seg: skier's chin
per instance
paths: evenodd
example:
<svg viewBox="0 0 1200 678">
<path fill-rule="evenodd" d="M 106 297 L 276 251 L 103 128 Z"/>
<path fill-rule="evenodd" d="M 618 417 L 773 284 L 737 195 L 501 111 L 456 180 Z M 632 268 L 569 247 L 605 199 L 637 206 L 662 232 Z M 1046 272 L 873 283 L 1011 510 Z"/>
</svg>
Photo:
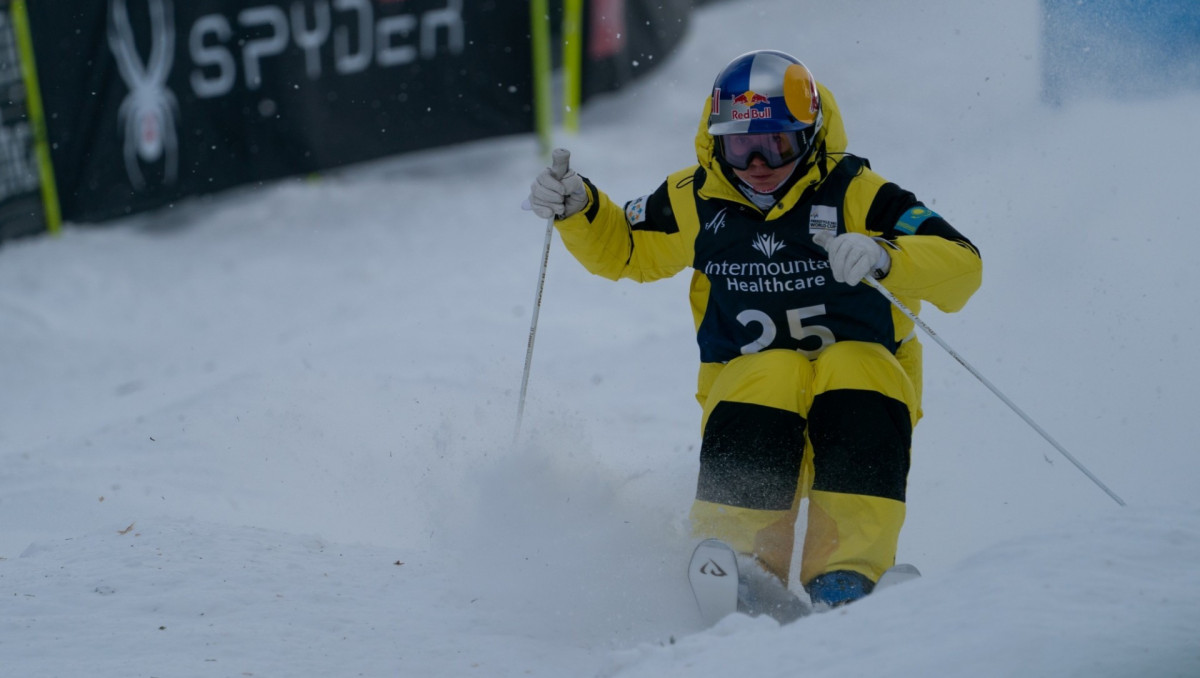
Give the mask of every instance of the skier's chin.
<svg viewBox="0 0 1200 678">
<path fill-rule="evenodd" d="M 782 182 L 777 182 L 766 184 L 759 182 L 749 181 L 748 184 L 754 191 L 760 194 L 767 195 L 774 193 L 782 184 Z"/>
</svg>

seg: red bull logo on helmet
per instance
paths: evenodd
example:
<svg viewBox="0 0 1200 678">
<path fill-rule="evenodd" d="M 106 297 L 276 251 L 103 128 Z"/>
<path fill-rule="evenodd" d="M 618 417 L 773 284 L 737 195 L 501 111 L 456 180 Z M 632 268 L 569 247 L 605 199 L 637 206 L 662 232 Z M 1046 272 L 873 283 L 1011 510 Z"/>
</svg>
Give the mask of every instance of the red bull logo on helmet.
<svg viewBox="0 0 1200 678">
<path fill-rule="evenodd" d="M 731 98 L 732 109 L 731 116 L 733 120 L 748 120 L 767 119 L 771 118 L 771 111 L 770 100 L 768 96 L 752 91 L 746 91 Z"/>
<path fill-rule="evenodd" d="M 753 91 L 746 91 L 732 98 L 731 101 L 734 105 L 742 105 L 750 107 L 756 106 L 760 104 L 769 104 L 769 98 L 766 96 Z"/>
</svg>

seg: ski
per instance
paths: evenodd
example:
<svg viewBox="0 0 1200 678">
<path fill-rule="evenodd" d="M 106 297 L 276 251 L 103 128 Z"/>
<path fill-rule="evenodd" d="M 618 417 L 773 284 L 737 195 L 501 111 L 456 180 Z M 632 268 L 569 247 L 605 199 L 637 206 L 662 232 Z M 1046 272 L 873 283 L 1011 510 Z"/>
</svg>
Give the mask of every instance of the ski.
<svg viewBox="0 0 1200 678">
<path fill-rule="evenodd" d="M 711 626 L 726 616 L 738 611 L 738 566 L 735 551 L 725 543 L 716 539 L 705 539 L 698 544 L 693 553 L 688 572 L 689 581 L 705 625 Z"/>
<path fill-rule="evenodd" d="M 740 567 L 738 557 L 730 546 L 717 539 L 705 539 L 696 546 L 689 565 L 688 578 L 704 624 L 710 627 L 726 616 L 738 612 L 752 616 L 769 615 L 784 625 L 821 609 L 815 610 L 751 561 Z M 872 593 L 921 577 L 918 567 L 903 562 L 886 570 L 874 587 Z"/>
<path fill-rule="evenodd" d="M 754 617 L 764 615 L 772 617 L 781 624 L 786 624 L 810 613 L 812 608 L 751 559 L 741 562 L 731 547 L 718 539 L 706 539 L 695 548 L 689 568 L 689 580 L 704 623 L 710 626 L 726 616 L 736 612 Z"/>
<path fill-rule="evenodd" d="M 897 564 L 885 571 L 873 589 L 874 592 L 902 583 L 919 578 L 921 574 L 918 569 L 913 565 L 905 563 Z"/>
<path fill-rule="evenodd" d="M 807 600 L 807 596 L 803 599 L 781 582 L 779 578 L 763 569 L 761 565 L 751 557 L 739 561 L 738 611 L 753 617 L 764 615 L 772 617 L 782 625 L 788 624 L 804 616 L 811 614 L 813 610 Z"/>
</svg>

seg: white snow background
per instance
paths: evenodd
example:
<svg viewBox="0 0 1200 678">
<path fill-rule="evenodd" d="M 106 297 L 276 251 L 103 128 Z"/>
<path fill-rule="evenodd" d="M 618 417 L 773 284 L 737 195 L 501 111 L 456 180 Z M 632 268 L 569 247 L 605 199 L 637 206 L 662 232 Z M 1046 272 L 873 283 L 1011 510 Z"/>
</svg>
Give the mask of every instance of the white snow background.
<svg viewBox="0 0 1200 678">
<path fill-rule="evenodd" d="M 545 224 L 519 207 L 542 163 L 531 135 L 486 141 L 205 198 L 99 227 L 70 225 L 63 235 L 5 243 L 0 255 L 0 674 L 6 677 L 699 676 L 1200 676 L 1200 448 L 1197 267 L 1200 92 L 1137 100 L 1098 97 L 1051 108 L 1039 102 L 1038 3 L 745 1 L 715 4 L 697 12 L 684 46 L 639 83 L 585 106 L 579 136 L 559 135 L 578 170 L 622 202 L 651 191 L 669 172 L 693 163 L 693 134 L 714 73 L 746 49 L 777 48 L 797 54 L 839 98 L 853 151 L 937 209 L 982 249 L 985 284 L 962 313 L 923 312 L 937 332 L 1129 503 L 1120 508 L 934 343 L 926 339 L 925 418 L 917 429 L 901 560 L 919 565 L 923 579 L 790 626 L 736 616 L 703 630 L 685 579 L 700 416 L 692 396 L 697 356 L 686 298 L 687 274 L 649 286 L 590 277 L 554 239 L 520 444 L 511 444 Z"/>
</svg>

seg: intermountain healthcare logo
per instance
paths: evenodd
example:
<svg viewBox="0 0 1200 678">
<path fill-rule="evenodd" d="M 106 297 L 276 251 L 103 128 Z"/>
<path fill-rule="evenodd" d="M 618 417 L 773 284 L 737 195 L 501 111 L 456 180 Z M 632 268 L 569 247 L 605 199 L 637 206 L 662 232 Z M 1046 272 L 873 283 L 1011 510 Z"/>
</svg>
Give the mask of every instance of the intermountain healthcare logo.
<svg viewBox="0 0 1200 678">
<path fill-rule="evenodd" d="M 776 240 L 774 234 L 760 234 L 757 235 L 752 243 L 752 247 L 765 255 L 769 259 L 777 252 L 785 247 L 784 243 Z"/>
<path fill-rule="evenodd" d="M 826 272 L 829 266 L 828 261 L 814 258 L 792 259 L 785 256 L 779 261 L 734 262 L 709 260 L 703 264 L 701 271 L 711 279 L 723 280 L 728 291 L 735 292 L 764 293 L 796 292 L 827 284 Z M 785 248 L 786 243 L 776 238 L 774 233 L 759 233 L 751 240 L 751 247 L 766 256 L 768 260 Z"/>
<path fill-rule="evenodd" d="M 713 281 L 723 280 L 725 289 L 734 292 L 765 293 L 795 292 L 825 285 L 829 282 L 826 273 L 829 267 L 828 260 L 808 259 L 759 262 L 708 261 L 703 264 L 701 271 Z"/>
<path fill-rule="evenodd" d="M 140 191 L 146 187 L 141 165 L 163 162 L 163 182 L 170 185 L 176 183 L 178 164 L 178 147 L 176 125 L 179 109 L 175 95 L 165 86 L 174 59 L 175 37 L 172 7 L 163 0 L 149 0 L 151 43 L 149 58 L 143 63 L 138 51 L 125 0 L 111 0 L 107 39 L 119 71 L 129 90 L 118 110 L 118 126 L 123 136 L 123 156 L 128 177 L 134 188 Z"/>
</svg>

